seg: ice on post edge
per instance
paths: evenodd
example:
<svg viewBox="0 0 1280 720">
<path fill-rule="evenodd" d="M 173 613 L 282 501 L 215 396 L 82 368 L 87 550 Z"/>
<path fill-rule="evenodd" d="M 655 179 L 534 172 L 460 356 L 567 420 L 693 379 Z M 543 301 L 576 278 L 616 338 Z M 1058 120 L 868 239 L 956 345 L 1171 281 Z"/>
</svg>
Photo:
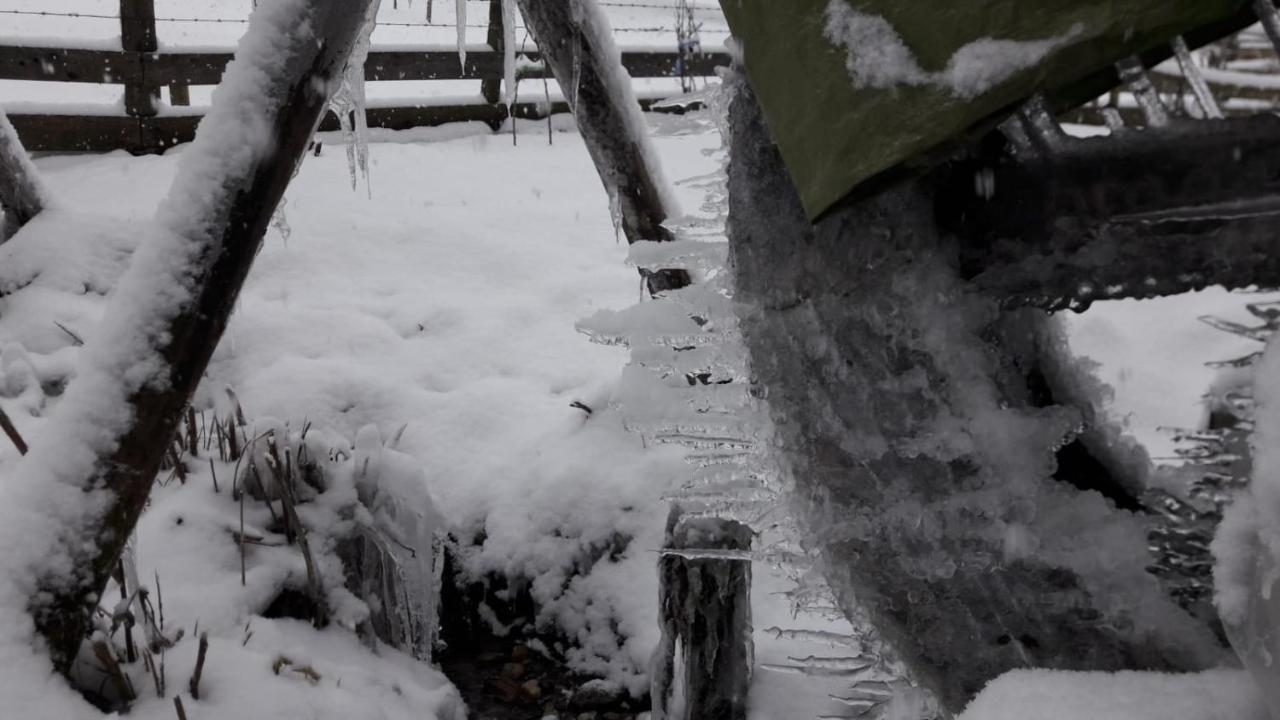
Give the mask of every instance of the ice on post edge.
<svg viewBox="0 0 1280 720">
<path fill-rule="evenodd" d="M 1273 716 L 1280 719 L 1280 334 L 1270 341 L 1255 373 L 1256 424 L 1252 440 L 1254 478 L 1227 509 L 1213 542 L 1215 601 L 1229 638 L 1237 653 L 1260 687 Z"/>
</svg>

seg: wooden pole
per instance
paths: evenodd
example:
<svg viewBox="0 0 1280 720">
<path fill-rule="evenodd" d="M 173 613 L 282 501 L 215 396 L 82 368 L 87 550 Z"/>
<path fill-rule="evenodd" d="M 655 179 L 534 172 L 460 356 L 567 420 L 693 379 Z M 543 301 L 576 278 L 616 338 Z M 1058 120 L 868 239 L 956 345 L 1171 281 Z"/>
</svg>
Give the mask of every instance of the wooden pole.
<svg viewBox="0 0 1280 720">
<path fill-rule="evenodd" d="M 44 204 L 37 174 L 21 141 L 4 112 L 0 109 L 0 210 L 4 211 L 0 222 L 0 242 L 5 241 L 43 209 Z"/>
<path fill-rule="evenodd" d="M 154 0 L 120 0 L 121 46 L 126 53 L 154 53 L 159 49 L 155 21 Z M 132 75 L 125 80 L 125 109 L 128 114 L 137 117 L 151 117 L 157 114 L 154 101 L 158 86 L 147 80 L 147 63 L 139 58 L 138 62 L 131 65 Z"/>
<path fill-rule="evenodd" d="M 495 57 L 501 57 L 505 51 L 502 0 L 490 0 L 487 42 Z M 486 102 L 492 105 L 497 105 L 501 100 L 501 89 L 502 79 L 500 74 L 482 79 L 481 92 Z"/>
<path fill-rule="evenodd" d="M 37 629 L 48 641 L 56 669 L 67 672 L 89 627 L 92 611 L 146 503 L 163 454 L 219 340 L 273 214 L 328 103 L 327 89 L 341 76 L 365 18 L 369 0 L 295 0 L 298 27 L 305 23 L 313 32 L 288 32 L 273 40 L 285 62 L 245 67 L 263 48 L 262 33 L 283 25 L 268 17 L 262 30 L 252 24 L 238 54 L 247 56 L 228 69 L 227 87 L 246 85 L 252 73 L 266 104 L 258 108 L 248 101 L 257 92 L 223 93 L 223 102 L 247 109 L 252 118 L 215 109 L 205 120 L 189 153 L 196 158 L 177 179 L 177 203 L 191 203 L 160 210 L 170 228 L 155 243 L 176 235 L 174 255 L 193 258 L 191 266 L 162 268 L 174 277 L 156 277 L 158 287 L 181 282 L 190 300 L 174 310 L 168 293 L 128 293 L 120 287 L 105 319 L 119 330 L 147 341 L 160 360 L 155 381 L 127 391 L 127 422 L 102 426 L 103 437 L 93 444 L 92 469 L 87 476 L 48 478 L 49 483 L 74 483 L 85 489 L 111 487 L 110 501 L 93 505 L 61 529 L 59 551 L 72 557 L 75 577 L 57 576 L 43 578 L 31 603 Z M 270 130 L 271 138 L 250 161 L 204 167 L 197 158 L 217 155 L 222 123 L 259 123 Z M 71 382 L 66 392 L 68 406 L 90 408 L 114 380 L 101 370 Z M 106 337 L 86 347 L 100 367 L 126 366 L 140 350 Z M 40 480 L 56 454 L 64 452 L 57 442 L 37 443 L 24 461 L 26 481 Z M 75 433 L 86 419 L 60 417 L 47 431 L 52 438 Z M 291 12 L 261 7 L 256 13 Z"/>
</svg>

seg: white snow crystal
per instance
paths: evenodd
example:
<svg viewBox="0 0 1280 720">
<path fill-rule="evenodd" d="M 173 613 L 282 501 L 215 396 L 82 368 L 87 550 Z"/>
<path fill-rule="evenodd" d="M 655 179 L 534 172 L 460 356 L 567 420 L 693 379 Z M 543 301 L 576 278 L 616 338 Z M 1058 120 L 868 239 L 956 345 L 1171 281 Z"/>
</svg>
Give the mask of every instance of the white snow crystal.
<svg viewBox="0 0 1280 720">
<path fill-rule="evenodd" d="M 945 89 L 958 98 L 969 99 L 979 96 L 1021 71 L 1031 67 L 1082 33 L 1085 27 L 1077 23 L 1067 35 L 1035 41 L 1020 41 L 985 37 L 966 44 L 955 52 L 942 71 L 927 72 L 891 23 L 883 17 L 855 10 L 844 0 L 830 0 L 825 10 L 824 36 L 835 46 L 846 50 L 846 68 L 855 88 L 889 89 L 899 85 L 921 86 L 932 85 Z"/>
<path fill-rule="evenodd" d="M 823 34 L 833 45 L 847 49 L 846 68 L 856 88 L 888 89 L 900 84 L 923 85 L 930 81 L 929 74 L 922 69 L 911 50 L 889 22 L 881 17 L 854 10 L 843 0 L 831 0 L 825 11 L 826 23 Z"/>
</svg>

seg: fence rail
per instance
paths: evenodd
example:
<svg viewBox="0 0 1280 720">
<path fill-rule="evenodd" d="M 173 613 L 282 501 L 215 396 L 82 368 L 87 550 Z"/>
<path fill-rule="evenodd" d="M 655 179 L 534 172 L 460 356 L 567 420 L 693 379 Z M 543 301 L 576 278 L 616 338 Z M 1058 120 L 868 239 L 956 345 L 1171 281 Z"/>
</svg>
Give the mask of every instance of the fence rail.
<svg viewBox="0 0 1280 720">
<path fill-rule="evenodd" d="M 62 114 L 50 112 L 11 112 L 10 118 L 28 149 L 47 151 L 102 151 L 122 148 L 135 153 L 157 152 L 192 139 L 201 115 L 193 108 L 185 113 L 179 106 L 188 105 L 189 88 L 194 85 L 217 85 L 233 55 L 229 52 L 159 52 L 153 0 L 120 0 L 121 50 L 38 46 L 0 46 L 0 79 L 49 82 L 118 84 L 124 87 L 124 114 Z M 367 81 L 438 80 L 480 80 L 476 104 L 418 104 L 367 109 L 369 126 L 398 129 L 463 121 L 483 121 L 496 127 L 509 117 L 534 118 L 568 110 L 567 103 L 526 102 L 508 106 L 499 102 L 498 87 L 504 76 L 500 0 L 490 0 L 488 45 L 468 47 L 464 63 L 455 48 L 433 46 L 417 50 L 372 50 L 364 67 Z M 674 49 L 667 51 L 622 52 L 623 65 L 633 78 L 707 77 L 731 61 L 727 54 Z M 537 49 L 519 52 L 526 60 L 521 78 L 542 78 L 545 71 L 528 68 L 542 61 Z M 169 88 L 170 104 L 180 108 L 161 113 L 157 101 L 163 87 Z M 321 125 L 322 130 L 337 129 L 337 118 L 330 114 Z M 646 109 L 656 101 L 641 100 Z"/>
</svg>

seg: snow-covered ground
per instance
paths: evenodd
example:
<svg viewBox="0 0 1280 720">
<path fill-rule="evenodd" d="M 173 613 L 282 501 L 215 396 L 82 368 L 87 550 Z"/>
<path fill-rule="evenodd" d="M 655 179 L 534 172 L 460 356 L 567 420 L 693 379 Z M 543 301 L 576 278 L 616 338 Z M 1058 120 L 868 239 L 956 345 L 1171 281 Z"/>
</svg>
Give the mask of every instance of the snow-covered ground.
<svg viewBox="0 0 1280 720">
<path fill-rule="evenodd" d="M 338 137 L 328 137 L 321 157 L 309 157 L 288 191 L 282 222 L 270 233 L 197 399 L 198 406 L 226 410 L 224 387 L 234 388 L 252 424 L 280 420 L 349 445 L 370 425 L 422 468 L 432 502 L 455 538 L 484 542 L 464 552 L 464 570 L 530 578 L 542 629 L 565 634 L 577 644 L 568 659 L 581 672 L 604 676 L 640 695 L 658 629 L 656 564 L 666 512 L 665 494 L 684 469 L 676 452 L 646 448 L 609 406 L 626 352 L 585 342 L 573 323 L 601 308 L 628 306 L 640 297 L 640 284 L 612 225 L 605 194 L 571 121 L 560 117 L 550 146 L 542 125 L 522 123 L 519 144 L 480 125 L 373 135 L 370 188 L 352 191 Z M 236 510 L 201 471 L 195 482 L 159 490 L 138 535 L 141 576 L 165 581 L 168 621 L 189 634 L 170 657 L 183 658 L 171 685 L 183 687 L 197 626 L 212 636 L 205 702 L 188 711 L 192 717 L 356 717 L 372 703 L 388 717 L 455 717 L 459 701 L 443 676 L 385 648 L 376 660 L 342 627 L 317 634 L 296 621 L 259 618 L 242 587 L 235 554 L 216 548 Z M 106 292 L 171 182 L 184 147 L 160 156 L 47 156 L 36 162 L 55 199 L 51 210 L 6 249 L 0 315 L 0 403 L 27 437 L 37 437 L 62 383 L 74 372 L 74 333 L 91 337 Z M 1098 375 L 1115 389 L 1110 411 L 1159 459 L 1173 455 L 1168 427 L 1196 427 L 1205 415 L 1202 397 L 1219 379 L 1204 363 L 1244 356 L 1257 344 L 1196 321 L 1205 314 L 1246 322 L 1245 302 L 1270 299 L 1211 291 L 1157 301 L 1102 303 L 1068 322 L 1075 351 L 1098 362 Z M 1067 717 L 1130 713 L 1116 682 L 1139 695 L 1180 694 L 1182 711 L 1240 683 L 1239 675 L 1182 679 L 1024 675 L 1003 679 L 968 712 L 971 720 L 993 720 L 1051 703 Z M 720 140 L 708 116 L 649 117 L 667 176 L 678 181 L 715 171 Z M 841 682 L 758 671 L 752 697 L 757 720 L 800 719 L 841 711 L 829 699 Z M 813 652 L 762 631 L 770 626 L 798 627 L 783 596 L 790 584 L 766 565 L 757 565 L 753 593 L 758 665 Z M 452 4 L 437 0 L 432 9 L 443 28 L 386 26 L 374 44 L 451 42 Z M 249 1 L 161 2 L 160 16 L 242 17 Z M 161 29 L 162 41 L 174 47 L 226 46 L 239 34 L 238 23 L 201 23 L 227 35 Z M 21 717 L 62 717 L 68 699 L 27 689 L 7 696 L 31 701 L 11 709 Z M 170 702 L 145 691 L 135 717 L 172 717 Z M 390 17 L 420 22 L 426 0 L 401 1 Z M 110 43 L 117 25 L 103 19 L 82 44 Z M 700 204 L 702 191 L 676 184 L 686 208 Z M 80 0 L 79 11 L 111 13 L 107 0 Z M 647 22 L 658 10 L 612 18 L 617 25 Z M 0 446 L 0 475 L 17 460 L 13 448 Z M 844 621 L 805 622 L 811 629 L 840 631 Z M 23 289 L 25 267 L 49 284 Z M 40 16 L 23 16 L 29 38 L 39 34 Z M 619 536 L 632 539 L 621 552 L 600 554 Z M 43 8 L 39 0 L 5 0 L 9 7 Z M 476 17 L 486 17 L 487 3 L 472 2 Z M 282 562 L 264 571 L 299 572 Z"/>
<path fill-rule="evenodd" d="M 203 406 L 219 403 L 224 386 L 234 387 L 250 419 L 272 417 L 327 429 L 349 440 L 371 423 L 387 438 L 404 427 L 398 447 L 421 463 L 435 504 L 459 538 L 485 534 L 483 547 L 469 557 L 470 569 L 530 577 L 545 623 L 572 636 L 582 645 L 571 658 L 579 669 L 611 677 L 639 693 L 656 635 L 656 558 L 666 509 L 660 498 L 680 472 L 675 455 L 644 449 L 608 409 L 609 393 L 626 358 L 622 349 L 592 345 L 574 331 L 574 322 L 599 308 L 628 306 L 639 298 L 639 283 L 614 232 L 605 195 L 579 138 L 562 119 L 550 146 L 540 125 L 526 125 L 517 144 L 480 126 L 379 134 L 371 147 L 371 193 L 350 190 L 345 157 L 333 137 L 323 156 L 308 158 L 286 197 L 287 232 L 271 232 L 200 393 Z M 1246 296 L 1208 292 L 1160 301 L 1104 303 L 1070 321 L 1075 349 L 1100 363 L 1099 374 L 1116 388 L 1113 412 L 1161 456 L 1162 425 L 1195 426 L 1203 412 L 1199 399 L 1214 379 L 1203 363 L 1244 354 L 1251 343 L 1196 322 L 1206 312 L 1243 320 Z M 162 156 L 48 156 L 36 162 L 61 208 L 130 224 L 147 220 L 174 175 L 182 147 Z M 0 309 L 7 382 L 25 361 L 39 368 L 63 367 L 71 340 L 53 321 L 89 334 L 96 304 L 87 300 L 55 301 L 19 293 Z M 143 576 L 172 577 L 166 611 L 180 623 L 199 621 L 213 633 L 243 636 L 246 618 L 231 609 L 182 607 L 199 601 L 179 588 L 187 542 L 148 544 L 145 531 L 139 551 Z M 681 119 L 650 117 L 667 174 L 677 180 L 714 171 L 719 138 L 705 115 Z M 828 710 L 826 696 L 806 679 L 760 672 L 754 696 L 760 719 L 803 718 Z M 757 627 L 796 627 L 780 594 L 787 582 L 758 565 L 755 594 Z M 0 402 L 24 432 L 39 433 L 44 395 L 19 388 Z M 636 538 L 621 555 L 569 580 L 575 563 L 618 533 Z M 288 644 L 289 622 L 255 619 L 255 643 Z M 779 663 L 799 651 L 758 631 L 758 662 Z M 686 207 L 699 204 L 701 193 L 676 184 Z M 576 400 L 598 410 L 590 416 L 569 405 Z M 25 341 L 25 354 L 11 347 L 17 337 Z M 271 672 L 265 649 L 259 670 Z M 6 465 L 15 453 L 0 449 Z"/>
</svg>

